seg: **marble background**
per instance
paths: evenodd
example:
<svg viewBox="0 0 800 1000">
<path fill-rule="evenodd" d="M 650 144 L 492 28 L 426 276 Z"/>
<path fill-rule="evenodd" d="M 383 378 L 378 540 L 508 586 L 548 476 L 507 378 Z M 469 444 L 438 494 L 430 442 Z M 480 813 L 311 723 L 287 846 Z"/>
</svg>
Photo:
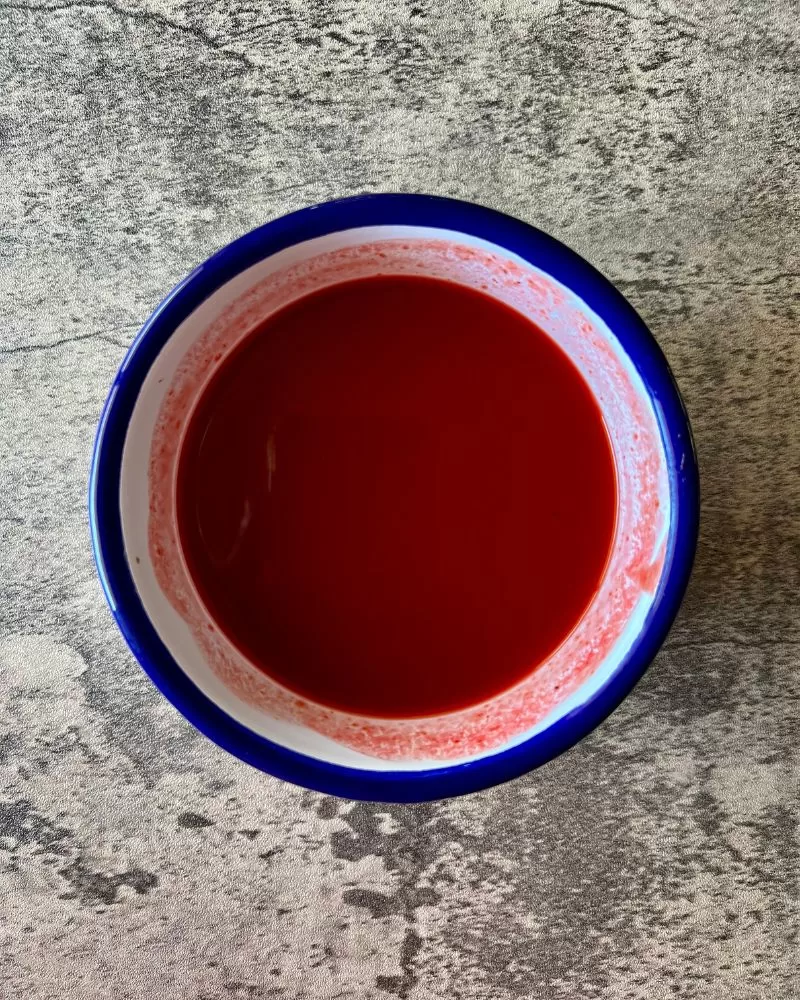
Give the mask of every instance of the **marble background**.
<svg viewBox="0 0 800 1000">
<path fill-rule="evenodd" d="M 793 1000 L 800 997 L 800 607 L 800 443 L 798 11 L 796 0 L 368 0 L 192 3 L 179 0 L 0 0 L 0 569 L 0 996 L 13 1000 L 304 998 L 711 1000 Z M 272 216 L 331 196 L 384 189 L 421 190 L 470 198 L 519 215 L 570 243 L 619 284 L 649 322 L 675 368 L 694 422 L 703 478 L 703 521 L 696 573 L 679 622 L 643 684 L 599 731 L 558 761 L 525 779 L 468 799 L 418 807 L 351 804 L 282 785 L 233 760 L 193 731 L 157 693 L 129 655 L 104 604 L 88 548 L 86 483 L 93 432 L 108 385 L 137 327 L 172 284 L 217 247 Z"/>
</svg>

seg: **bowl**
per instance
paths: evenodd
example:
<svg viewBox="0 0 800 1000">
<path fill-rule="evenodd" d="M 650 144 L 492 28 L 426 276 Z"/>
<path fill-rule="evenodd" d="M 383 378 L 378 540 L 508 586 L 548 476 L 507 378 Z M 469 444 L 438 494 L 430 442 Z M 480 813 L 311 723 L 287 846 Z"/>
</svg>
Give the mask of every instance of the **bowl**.
<svg viewBox="0 0 800 1000">
<path fill-rule="evenodd" d="M 195 727 L 231 753 L 267 773 L 314 790 L 356 799 L 415 802 L 474 792 L 517 777 L 553 759 L 596 727 L 628 695 L 656 654 L 674 620 L 688 581 L 697 540 L 699 496 L 697 466 L 687 415 L 666 360 L 644 323 L 618 290 L 582 258 L 555 239 L 519 220 L 471 203 L 425 195 L 378 194 L 327 202 L 276 219 L 226 246 L 184 279 L 148 319 L 125 357 L 109 393 L 98 428 L 91 470 L 89 506 L 92 541 L 99 576 L 112 612 L 133 654 L 158 688 Z M 253 666 L 221 633 L 198 598 L 182 556 L 176 527 L 174 483 L 182 433 L 205 382 L 242 339 L 271 314 L 302 295 L 337 282 L 377 274 L 429 275 L 477 288 L 527 315 L 562 347 L 582 374 L 602 412 L 612 446 L 617 476 L 617 521 L 607 568 L 592 602 L 572 632 L 548 658 L 517 685 L 476 706 L 425 718 L 377 719 L 323 706 L 280 685 Z"/>
</svg>

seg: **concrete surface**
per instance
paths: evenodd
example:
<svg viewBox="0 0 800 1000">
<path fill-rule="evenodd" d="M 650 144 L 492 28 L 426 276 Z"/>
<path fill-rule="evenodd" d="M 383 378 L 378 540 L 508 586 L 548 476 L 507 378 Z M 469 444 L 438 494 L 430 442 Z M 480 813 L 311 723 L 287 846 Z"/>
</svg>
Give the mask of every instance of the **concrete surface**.
<svg viewBox="0 0 800 1000">
<path fill-rule="evenodd" d="M 800 483 L 798 287 L 798 7 L 792 0 L 538 0 L 184 3 L 167 0 L 0 0 L 0 501 L 2 589 L 0 612 L 0 994 L 5 998 L 287 998 L 477 998 L 791 1000 L 800 996 L 800 788 Z M 171 285 L 219 245 L 272 216 L 334 195 L 381 189 L 423 190 L 466 197 L 515 213 L 564 239 L 619 283 L 658 335 L 680 381 L 693 419 L 703 473 L 704 519 L 696 574 L 680 620 L 645 682 L 601 730 L 557 762 L 524 780 L 465 800 L 415 808 L 355 805 L 280 785 L 230 758 L 197 734 L 162 700 L 129 655 L 103 602 L 89 551 L 85 500 L 90 444 L 105 392 L 135 330 Z"/>
</svg>

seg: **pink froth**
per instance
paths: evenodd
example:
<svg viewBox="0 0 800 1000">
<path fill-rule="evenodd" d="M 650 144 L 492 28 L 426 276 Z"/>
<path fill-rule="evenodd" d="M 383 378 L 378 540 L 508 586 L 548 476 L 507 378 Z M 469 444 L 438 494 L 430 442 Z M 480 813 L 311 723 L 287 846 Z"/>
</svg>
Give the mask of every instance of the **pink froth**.
<svg viewBox="0 0 800 1000">
<path fill-rule="evenodd" d="M 390 240 L 330 251 L 268 276 L 231 304 L 203 331 L 183 358 L 162 403 L 153 435 L 149 463 L 149 551 L 158 586 L 192 632 L 196 645 L 219 680 L 242 701 L 270 717 L 296 723 L 366 755 L 387 760 L 449 760 L 477 755 L 507 743 L 541 722 L 599 668 L 620 639 L 642 595 L 654 591 L 662 572 L 666 549 L 660 543 L 664 518 L 665 472 L 658 428 L 649 406 L 637 391 L 625 363 L 571 295 L 545 276 L 490 251 L 442 240 Z M 230 350 L 269 315 L 302 295 L 330 284 L 380 273 L 425 275 L 457 281 L 488 293 L 519 309 L 556 339 L 574 360 L 596 395 L 608 425 L 617 464 L 619 501 L 615 541 L 606 574 L 594 602 L 566 641 L 521 683 L 484 704 L 438 717 L 406 720 L 368 719 L 310 702 L 282 687 L 246 660 L 216 628 L 198 598 L 182 559 L 177 530 L 174 487 L 181 436 L 203 387 Z"/>
</svg>

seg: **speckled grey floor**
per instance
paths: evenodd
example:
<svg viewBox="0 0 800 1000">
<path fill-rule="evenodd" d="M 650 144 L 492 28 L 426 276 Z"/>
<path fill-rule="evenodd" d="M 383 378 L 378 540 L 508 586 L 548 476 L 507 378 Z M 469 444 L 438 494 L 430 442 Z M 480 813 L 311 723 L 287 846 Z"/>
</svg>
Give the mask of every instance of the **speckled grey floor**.
<svg viewBox="0 0 800 1000">
<path fill-rule="evenodd" d="M 47 1000 L 199 998 L 477 998 L 791 1000 L 800 996 L 800 788 L 800 483 L 798 283 L 798 7 L 792 0 L 492 0 L 188 3 L 172 0 L 0 0 L 0 498 L 2 597 L 0 604 L 0 996 Z M 601 730 L 554 764 L 516 783 L 470 799 L 416 808 L 353 805 L 280 785 L 230 758 L 198 735 L 158 696 L 126 650 L 104 605 L 89 553 L 85 499 L 90 446 L 106 387 L 138 325 L 173 283 L 218 246 L 273 215 L 338 194 L 381 189 L 425 190 L 471 198 L 517 214 L 566 240 L 619 283 L 652 326 L 676 370 L 694 422 L 703 473 L 704 519 L 696 574 L 680 620 L 646 680 Z"/>
</svg>

